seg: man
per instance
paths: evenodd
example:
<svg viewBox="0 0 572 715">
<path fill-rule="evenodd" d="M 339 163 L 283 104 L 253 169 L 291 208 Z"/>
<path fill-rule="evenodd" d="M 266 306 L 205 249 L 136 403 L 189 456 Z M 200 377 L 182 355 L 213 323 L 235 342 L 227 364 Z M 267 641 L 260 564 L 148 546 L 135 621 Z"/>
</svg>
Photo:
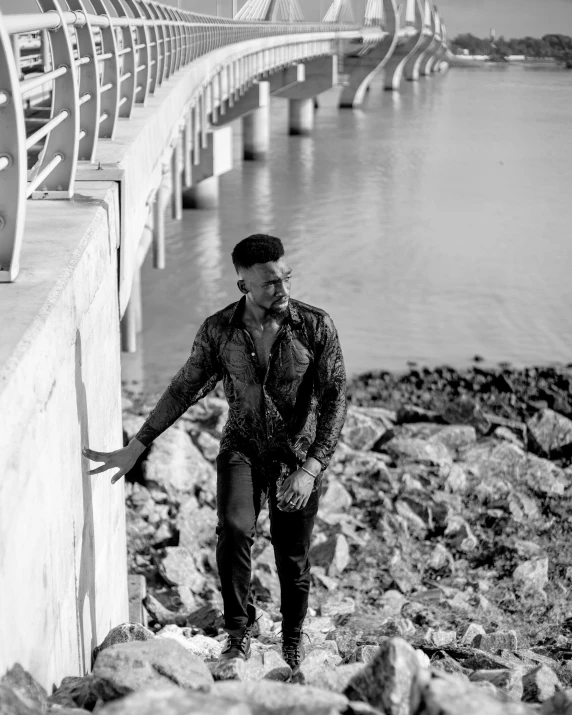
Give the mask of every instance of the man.
<svg viewBox="0 0 572 715">
<path fill-rule="evenodd" d="M 310 583 L 309 547 L 318 504 L 321 476 L 334 451 L 346 416 L 346 387 L 344 363 L 337 333 L 331 318 L 322 310 L 289 298 L 292 271 L 286 263 L 281 239 L 266 235 L 252 235 L 238 243 L 231 254 L 243 298 L 206 319 L 196 336 L 190 357 L 172 381 L 134 439 L 124 448 L 108 454 L 85 449 L 85 456 L 105 464 L 89 473 L 95 474 L 111 468 L 120 468 L 110 481 L 115 482 L 129 470 L 146 447 L 222 379 L 229 406 L 229 416 L 222 435 L 217 464 L 217 556 L 228 642 L 220 658 L 248 658 L 255 611 L 251 596 L 251 553 L 257 517 L 266 498 L 269 503 L 271 533 L 281 590 L 282 642 L 283 656 L 295 672 L 302 658 L 301 631 L 307 608 Z"/>
</svg>

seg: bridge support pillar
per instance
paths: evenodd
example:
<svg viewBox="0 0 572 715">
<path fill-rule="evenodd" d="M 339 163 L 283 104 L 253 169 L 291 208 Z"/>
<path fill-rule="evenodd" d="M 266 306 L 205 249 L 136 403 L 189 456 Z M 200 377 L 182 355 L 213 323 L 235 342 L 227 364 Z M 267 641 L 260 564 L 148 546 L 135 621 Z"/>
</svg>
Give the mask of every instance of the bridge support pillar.
<svg viewBox="0 0 572 715">
<path fill-rule="evenodd" d="M 242 121 L 243 131 L 243 156 L 244 160 L 249 160 L 256 161 L 264 159 L 268 152 L 270 144 L 270 102 L 258 108 L 243 117 Z"/>
<path fill-rule="evenodd" d="M 187 209 L 209 209 L 216 208 L 219 203 L 219 176 L 213 176 L 202 180 L 185 191 L 183 197 L 183 206 Z"/>
<path fill-rule="evenodd" d="M 289 99 L 289 134 L 295 136 L 306 136 L 311 134 L 314 122 L 314 97 L 304 99 Z"/>
<path fill-rule="evenodd" d="M 138 266 L 133 273 L 131 292 L 128 304 L 122 319 L 121 320 L 121 348 L 123 352 L 132 353 L 136 352 L 137 348 L 137 336 L 142 330 L 142 309 L 141 286 L 141 270 Z"/>
<path fill-rule="evenodd" d="M 219 177 L 232 169 L 232 127 L 229 125 L 207 132 L 207 146 L 201 149 L 199 154 L 195 154 L 191 172 L 192 185 L 183 192 L 183 208 L 192 209 L 201 209 L 214 208 L 218 206 L 219 196 Z"/>
</svg>

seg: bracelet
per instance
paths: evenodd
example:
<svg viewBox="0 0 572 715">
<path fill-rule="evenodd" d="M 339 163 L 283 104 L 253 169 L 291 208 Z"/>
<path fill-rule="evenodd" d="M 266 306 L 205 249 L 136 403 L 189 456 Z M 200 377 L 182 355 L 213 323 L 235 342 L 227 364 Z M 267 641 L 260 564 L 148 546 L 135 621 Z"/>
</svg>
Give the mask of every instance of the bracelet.
<svg viewBox="0 0 572 715">
<path fill-rule="evenodd" d="M 301 466 L 300 469 L 305 472 L 309 475 L 315 480 L 319 475 L 319 472 L 318 474 L 314 474 L 307 469 L 303 466 Z"/>
</svg>

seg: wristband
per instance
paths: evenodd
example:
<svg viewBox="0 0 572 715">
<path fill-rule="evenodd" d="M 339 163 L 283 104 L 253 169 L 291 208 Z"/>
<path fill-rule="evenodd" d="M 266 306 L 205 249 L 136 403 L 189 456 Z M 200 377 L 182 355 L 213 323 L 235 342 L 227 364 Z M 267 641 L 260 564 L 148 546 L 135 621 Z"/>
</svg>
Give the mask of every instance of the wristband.
<svg viewBox="0 0 572 715">
<path fill-rule="evenodd" d="M 318 474 L 314 474 L 307 469 L 303 466 L 301 466 L 300 469 L 305 472 L 309 475 L 315 480 L 319 475 L 319 472 Z"/>
</svg>

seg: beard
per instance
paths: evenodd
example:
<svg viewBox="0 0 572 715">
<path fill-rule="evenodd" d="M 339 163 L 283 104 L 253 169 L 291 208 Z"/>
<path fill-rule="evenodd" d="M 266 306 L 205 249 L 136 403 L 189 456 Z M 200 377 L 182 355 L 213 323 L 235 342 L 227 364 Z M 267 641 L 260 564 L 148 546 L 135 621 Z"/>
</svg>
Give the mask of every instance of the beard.
<svg viewBox="0 0 572 715">
<path fill-rule="evenodd" d="M 289 306 L 289 300 L 284 306 L 280 306 L 275 304 L 268 310 L 269 314 L 278 317 L 282 317 L 288 312 Z"/>
</svg>

